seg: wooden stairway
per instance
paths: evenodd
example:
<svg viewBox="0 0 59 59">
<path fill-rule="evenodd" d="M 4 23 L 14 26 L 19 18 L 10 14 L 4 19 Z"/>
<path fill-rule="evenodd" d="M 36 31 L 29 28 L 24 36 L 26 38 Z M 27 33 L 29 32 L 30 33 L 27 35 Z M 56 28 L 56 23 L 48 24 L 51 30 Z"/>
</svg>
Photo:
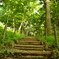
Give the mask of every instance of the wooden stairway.
<svg viewBox="0 0 59 59">
<path fill-rule="evenodd" d="M 14 58 L 12 59 L 50 59 L 51 54 L 52 56 L 52 51 L 44 50 L 45 47 L 44 42 L 36 40 L 39 38 L 33 37 L 26 37 L 22 39 L 17 41 L 15 44 L 13 44 L 14 49 L 10 49 L 11 52 L 15 52 L 14 53 L 15 56 L 13 56 Z"/>
</svg>

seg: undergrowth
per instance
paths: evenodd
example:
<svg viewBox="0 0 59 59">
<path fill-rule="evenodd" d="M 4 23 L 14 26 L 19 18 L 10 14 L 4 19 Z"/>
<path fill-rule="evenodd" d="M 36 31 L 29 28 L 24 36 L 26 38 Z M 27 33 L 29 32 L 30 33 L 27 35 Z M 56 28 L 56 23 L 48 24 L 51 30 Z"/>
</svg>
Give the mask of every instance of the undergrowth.
<svg viewBox="0 0 59 59">
<path fill-rule="evenodd" d="M 56 46 L 56 42 L 54 36 L 49 36 L 48 35 L 47 40 L 45 36 L 41 36 L 37 35 L 37 37 L 40 39 L 37 39 L 45 42 L 49 45 L 57 47 Z"/>
<path fill-rule="evenodd" d="M 4 30 L 0 25 L 0 47 L 4 47 L 4 45 L 12 43 L 16 41 L 16 40 L 20 40 L 22 38 L 26 36 L 21 34 L 16 33 L 16 35 L 13 31 L 9 30 L 11 31 L 7 31 L 6 36 L 6 38 L 5 39 L 1 39 L 3 38 L 3 34 Z"/>
</svg>

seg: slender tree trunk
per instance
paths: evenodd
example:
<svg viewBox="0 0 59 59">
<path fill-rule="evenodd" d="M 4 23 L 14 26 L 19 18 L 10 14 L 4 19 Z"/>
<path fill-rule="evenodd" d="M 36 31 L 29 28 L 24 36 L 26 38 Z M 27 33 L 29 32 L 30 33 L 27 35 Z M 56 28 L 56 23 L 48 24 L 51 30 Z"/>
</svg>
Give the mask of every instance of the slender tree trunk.
<svg viewBox="0 0 59 59">
<path fill-rule="evenodd" d="M 21 23 L 18 30 L 18 33 L 21 33 L 21 30 L 23 23 Z"/>
<path fill-rule="evenodd" d="M 18 32 L 19 33 L 21 33 L 21 29 L 23 25 L 23 23 L 22 21 L 19 27 Z M 24 14 L 22 20 L 23 22 L 24 19 Z"/>
<path fill-rule="evenodd" d="M 4 38 L 5 40 L 7 29 L 8 19 L 4 28 L 3 40 Z"/>
<path fill-rule="evenodd" d="M 54 25 L 54 31 L 56 43 L 58 46 L 58 38 L 57 34 L 56 25 Z"/>
<path fill-rule="evenodd" d="M 50 12 L 50 1 L 48 0 L 46 0 L 46 24 L 47 34 L 48 36 L 52 35 L 51 24 Z"/>
<path fill-rule="evenodd" d="M 15 34 L 15 20 L 13 18 L 13 31 Z"/>
<path fill-rule="evenodd" d="M 17 31 L 16 28 L 15 26 L 14 33 L 16 34 Z"/>
</svg>

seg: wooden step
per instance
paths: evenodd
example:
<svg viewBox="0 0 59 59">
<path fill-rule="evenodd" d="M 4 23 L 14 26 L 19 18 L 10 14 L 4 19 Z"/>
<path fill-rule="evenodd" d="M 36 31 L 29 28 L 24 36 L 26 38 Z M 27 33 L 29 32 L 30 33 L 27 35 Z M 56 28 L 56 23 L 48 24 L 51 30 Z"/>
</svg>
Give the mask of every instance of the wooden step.
<svg viewBox="0 0 59 59">
<path fill-rule="evenodd" d="M 14 47 L 25 47 L 36 48 L 43 48 L 45 46 L 43 45 L 24 45 L 14 44 Z"/>
<path fill-rule="evenodd" d="M 30 56 L 21 56 L 24 58 L 44 58 L 44 56 L 32 56 L 28 55 Z"/>
<path fill-rule="evenodd" d="M 38 41 L 35 39 L 20 39 L 22 40 L 17 40 L 17 43 L 21 41 Z"/>
<path fill-rule="evenodd" d="M 43 45 L 44 43 L 45 42 L 37 41 L 21 41 L 17 43 L 20 44 L 26 44 L 29 45 L 27 44 L 32 45 Z"/>
<path fill-rule="evenodd" d="M 27 47 L 29 48 L 25 47 L 15 47 L 16 49 L 23 50 L 35 50 L 39 51 L 37 50 L 43 51 L 45 49 L 41 48 L 34 48 L 30 47 L 32 48 Z"/>
<path fill-rule="evenodd" d="M 33 37 L 27 36 L 29 37 L 25 37 L 20 40 L 17 41 L 37 41 L 38 38 L 37 37 Z"/>
<path fill-rule="evenodd" d="M 29 56 L 24 56 L 12 57 L 8 57 L 5 59 L 38 59 L 36 58 L 44 59 L 44 56 L 33 56 L 27 55 Z M 2 57 L 2 59 L 3 59 L 3 58 Z"/>
<path fill-rule="evenodd" d="M 39 55 L 37 56 L 42 55 L 47 55 L 47 56 L 52 54 L 52 52 L 50 51 L 32 51 L 20 50 L 15 49 L 11 49 L 8 51 L 16 53 L 17 55 L 18 53 L 22 55 L 22 54 L 29 55 L 36 55 L 34 56 Z"/>
<path fill-rule="evenodd" d="M 30 36 L 26 36 L 28 37 L 24 37 L 24 39 L 30 39 L 28 38 L 33 39 L 33 38 L 36 39 L 38 38 L 33 36 L 32 37 Z"/>
</svg>

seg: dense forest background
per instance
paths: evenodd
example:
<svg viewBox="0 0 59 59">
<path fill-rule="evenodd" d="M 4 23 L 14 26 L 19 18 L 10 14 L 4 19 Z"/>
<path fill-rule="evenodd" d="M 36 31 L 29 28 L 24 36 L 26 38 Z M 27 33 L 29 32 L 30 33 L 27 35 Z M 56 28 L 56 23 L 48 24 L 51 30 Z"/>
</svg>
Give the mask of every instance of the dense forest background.
<svg viewBox="0 0 59 59">
<path fill-rule="evenodd" d="M 58 46 L 59 40 L 59 0 L 49 0 L 51 1 L 47 0 L 0 0 L 0 43 L 3 43 L 1 44 L 0 45 L 2 47 L 4 47 L 5 44 L 8 44 L 13 42 L 17 40 L 26 36 L 36 36 L 41 38 L 41 40 L 43 40 L 47 42 L 48 44 L 56 46 L 56 43 Z"/>
</svg>

